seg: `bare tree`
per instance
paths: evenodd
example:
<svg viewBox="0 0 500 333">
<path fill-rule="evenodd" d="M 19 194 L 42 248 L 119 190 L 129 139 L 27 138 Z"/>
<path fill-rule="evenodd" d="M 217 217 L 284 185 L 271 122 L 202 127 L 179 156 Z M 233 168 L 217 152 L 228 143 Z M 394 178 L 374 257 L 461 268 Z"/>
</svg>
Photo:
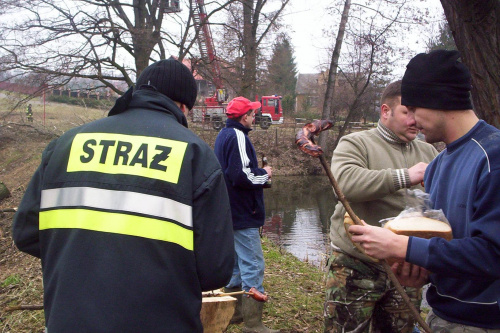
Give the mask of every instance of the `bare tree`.
<svg viewBox="0 0 500 333">
<path fill-rule="evenodd" d="M 170 6 L 173 1 L 155 0 L 132 0 L 126 1 L 104 0 L 20 0 L 12 2 L 5 15 L 17 15 L 27 19 L 19 20 L 4 20 L 0 27 L 0 33 L 3 37 L 0 42 L 0 55 L 2 59 L 1 70 L 10 70 L 11 76 L 22 75 L 26 73 L 43 74 L 46 80 L 45 84 L 56 85 L 63 85 L 74 78 L 85 78 L 100 81 L 101 85 L 94 88 L 107 87 L 120 95 L 126 87 L 133 84 L 135 79 L 151 60 L 163 59 L 169 56 L 167 47 L 177 51 L 177 56 L 182 60 L 186 55 L 190 55 L 199 31 L 193 30 L 192 1 L 183 3 L 188 10 L 188 15 L 181 15 L 176 8 Z M 207 16 L 221 9 L 231 0 L 227 1 L 216 7 Z"/>
<path fill-rule="evenodd" d="M 349 12 L 351 4 L 351 0 L 345 0 L 336 40 L 331 59 L 325 95 L 322 114 L 322 119 L 331 119 L 334 113 L 333 106 L 333 101 L 335 90 L 335 84 L 337 77 L 338 62 L 340 57 L 340 52 L 348 19 Z M 325 132 L 320 133 L 319 142 L 320 146 L 327 150 L 327 139 L 328 133 Z"/>
<path fill-rule="evenodd" d="M 361 112 L 359 108 L 373 108 L 373 100 L 376 95 L 374 89 L 379 85 L 373 85 L 374 81 L 387 81 L 391 75 L 390 68 L 390 56 L 404 52 L 392 42 L 391 38 L 395 36 L 397 32 L 401 33 L 402 27 L 411 23 L 420 23 L 422 16 L 417 8 L 410 7 L 407 0 L 398 0 L 392 1 L 382 0 L 351 3 L 351 0 L 343 0 L 343 9 L 340 23 L 331 59 L 322 117 L 335 122 L 339 117 L 339 109 L 334 103 L 336 83 L 339 79 L 339 72 L 349 83 L 353 92 L 353 99 L 348 102 L 346 117 L 332 149 L 328 148 L 327 131 L 322 132 L 319 139 L 319 143 L 326 152 L 334 149 L 352 119 Z M 343 43 L 348 45 L 348 52 L 341 52 L 341 47 Z M 369 91 L 372 98 L 366 97 Z"/>
<path fill-rule="evenodd" d="M 227 22 L 222 33 L 222 38 L 226 47 L 222 51 L 225 55 L 226 59 L 230 59 L 233 67 L 231 71 L 232 83 L 232 87 L 238 95 L 243 95 L 250 99 L 253 99 L 257 90 L 258 75 L 265 61 L 261 61 L 261 55 L 269 56 L 271 52 L 271 43 L 269 43 L 269 52 L 266 52 L 264 45 L 272 33 L 277 31 L 280 28 L 279 21 L 281 14 L 290 0 L 278 0 L 274 1 L 266 0 L 238 0 L 234 3 L 227 7 Z"/>
<path fill-rule="evenodd" d="M 473 84 L 472 95 L 475 110 L 481 118 L 500 129 L 500 2 L 496 0 L 440 0 L 443 8 L 457 47 L 461 54 L 462 59 L 471 71 Z"/>
</svg>

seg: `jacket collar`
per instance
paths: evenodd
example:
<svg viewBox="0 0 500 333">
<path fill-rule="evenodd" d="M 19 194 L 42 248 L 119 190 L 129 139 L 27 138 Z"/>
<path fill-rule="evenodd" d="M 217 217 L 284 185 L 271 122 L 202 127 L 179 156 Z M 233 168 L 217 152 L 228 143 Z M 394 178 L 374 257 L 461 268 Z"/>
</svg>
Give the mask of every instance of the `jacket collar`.
<svg viewBox="0 0 500 333">
<path fill-rule="evenodd" d="M 175 118 L 177 122 L 178 122 L 187 128 L 188 126 L 186 117 L 177 105 L 169 98 L 165 95 L 153 90 L 144 89 L 138 90 L 132 93 L 132 88 L 130 88 L 122 97 L 118 98 L 114 106 L 109 112 L 108 116 L 112 116 L 133 108 L 164 112 Z"/>
<path fill-rule="evenodd" d="M 242 131 L 246 134 L 248 134 L 252 129 L 244 126 L 239 122 L 230 118 L 229 117 L 226 121 L 226 127 L 229 128 L 234 128 L 238 129 Z"/>
<path fill-rule="evenodd" d="M 377 130 L 381 137 L 388 142 L 394 144 L 406 144 L 408 143 L 402 140 L 391 130 L 381 123 L 380 119 L 377 126 Z"/>
</svg>

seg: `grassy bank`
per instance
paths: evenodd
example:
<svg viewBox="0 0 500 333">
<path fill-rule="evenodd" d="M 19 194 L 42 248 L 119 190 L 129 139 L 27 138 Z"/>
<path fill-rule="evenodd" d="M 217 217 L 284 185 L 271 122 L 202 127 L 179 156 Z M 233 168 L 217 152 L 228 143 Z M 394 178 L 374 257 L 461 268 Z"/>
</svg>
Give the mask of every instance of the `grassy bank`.
<svg viewBox="0 0 500 333">
<path fill-rule="evenodd" d="M 264 284 L 266 291 L 270 296 L 270 300 L 265 306 L 263 320 L 267 326 L 276 329 L 280 329 L 284 332 L 322 332 L 323 325 L 324 273 L 318 268 L 302 262 L 292 255 L 283 251 L 269 240 L 264 237 L 263 242 L 263 248 L 266 265 Z M 231 325 L 226 332 L 240 332 L 240 326 Z"/>
<path fill-rule="evenodd" d="M 279 329 L 283 332 L 321 332 L 323 323 L 322 317 L 324 294 L 324 273 L 318 268 L 300 261 L 292 255 L 285 252 L 270 241 L 264 237 L 263 247 L 266 264 L 266 271 L 264 285 L 270 298 L 264 309 L 264 323 L 274 329 Z M 18 252 L 11 256 L 16 258 L 17 264 L 8 267 L 9 274 L 1 273 L 0 288 L 0 332 L 24 333 L 33 332 L 43 332 L 44 318 L 42 310 L 30 310 L 6 312 L 5 308 L 19 305 L 42 304 L 42 290 L 40 261 Z M 230 325 L 225 332 L 241 332 L 241 325 Z M 10 238 L 10 234 L 5 234 L 4 238 Z"/>
</svg>

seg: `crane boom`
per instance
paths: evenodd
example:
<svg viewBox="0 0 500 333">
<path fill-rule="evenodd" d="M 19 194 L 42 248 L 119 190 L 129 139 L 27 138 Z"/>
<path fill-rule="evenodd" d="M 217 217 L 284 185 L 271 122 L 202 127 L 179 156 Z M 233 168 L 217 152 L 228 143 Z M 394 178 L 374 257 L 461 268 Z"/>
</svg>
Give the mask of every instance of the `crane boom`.
<svg viewBox="0 0 500 333">
<path fill-rule="evenodd" d="M 196 29 L 199 33 L 198 42 L 202 59 L 208 64 L 211 69 L 213 78 L 213 82 L 217 90 L 218 89 L 223 89 L 223 85 L 221 77 L 221 73 L 219 61 L 217 58 L 210 27 L 205 7 L 204 0 L 192 0 L 193 14 L 193 19 Z"/>
<path fill-rule="evenodd" d="M 201 107 L 202 115 L 203 119 L 211 122 L 214 129 L 219 130 L 223 127 L 223 122 L 226 117 L 225 102 L 227 101 L 228 95 L 223 83 L 221 75 L 220 61 L 216 55 L 215 49 L 206 11 L 204 0 L 190 0 L 190 4 L 193 12 L 193 20 L 195 28 L 198 33 L 198 41 L 201 57 L 210 70 L 212 75 L 212 81 L 216 88 L 214 94 L 205 98 L 204 103 Z M 260 100 L 262 106 L 257 113 L 255 122 L 260 124 L 261 128 L 266 129 L 273 123 L 278 124 L 283 123 L 283 112 L 281 104 L 281 96 L 272 95 L 270 96 L 262 96 Z"/>
</svg>

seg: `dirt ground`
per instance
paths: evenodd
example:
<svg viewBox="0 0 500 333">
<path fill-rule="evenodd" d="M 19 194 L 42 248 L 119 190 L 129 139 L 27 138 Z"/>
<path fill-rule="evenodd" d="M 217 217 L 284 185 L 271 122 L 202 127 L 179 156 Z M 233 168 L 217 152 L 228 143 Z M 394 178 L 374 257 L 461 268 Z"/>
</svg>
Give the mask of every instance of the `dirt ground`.
<svg viewBox="0 0 500 333">
<path fill-rule="evenodd" d="M 17 250 L 12 241 L 10 231 L 13 214 L 12 212 L 0 213 L 0 332 L 41 332 L 43 327 L 31 326 L 40 323 L 40 316 L 44 317 L 41 311 L 32 311 L 30 319 L 26 323 L 26 317 L 18 311 L 7 317 L 2 311 L 5 307 L 16 304 L 42 304 L 42 282 L 40 261 Z M 40 153 L 51 139 L 50 135 L 38 132 L 27 126 L 20 124 L 11 124 L 0 127 L 0 179 L 10 191 L 11 197 L 4 199 L 0 201 L 0 210 L 17 207 L 32 174 L 40 162 Z"/>
<path fill-rule="evenodd" d="M 41 102 L 33 102 L 34 122 L 27 122 L 24 115 L 24 110 L 8 113 L 0 113 L 0 179 L 10 191 L 11 196 L 0 201 L 0 333 L 13 332 L 43 332 L 43 311 L 5 311 L 6 308 L 24 304 L 41 305 L 43 301 L 41 267 L 39 260 L 17 250 L 11 238 L 11 226 L 13 213 L 2 211 L 18 206 L 31 177 L 41 160 L 41 153 L 48 143 L 68 129 L 105 116 L 105 111 L 58 104 L 49 104 L 44 107 Z M 255 129 L 250 135 L 259 156 L 266 155 L 276 175 L 317 174 L 323 172 L 318 161 L 300 152 L 294 144 L 295 135 L 299 128 L 292 123 L 286 125 L 274 126 L 267 130 Z M 190 122 L 190 128 L 213 147 L 217 132 L 208 125 Z M 0 97 L 0 110 L 4 109 L 3 101 Z"/>
</svg>

